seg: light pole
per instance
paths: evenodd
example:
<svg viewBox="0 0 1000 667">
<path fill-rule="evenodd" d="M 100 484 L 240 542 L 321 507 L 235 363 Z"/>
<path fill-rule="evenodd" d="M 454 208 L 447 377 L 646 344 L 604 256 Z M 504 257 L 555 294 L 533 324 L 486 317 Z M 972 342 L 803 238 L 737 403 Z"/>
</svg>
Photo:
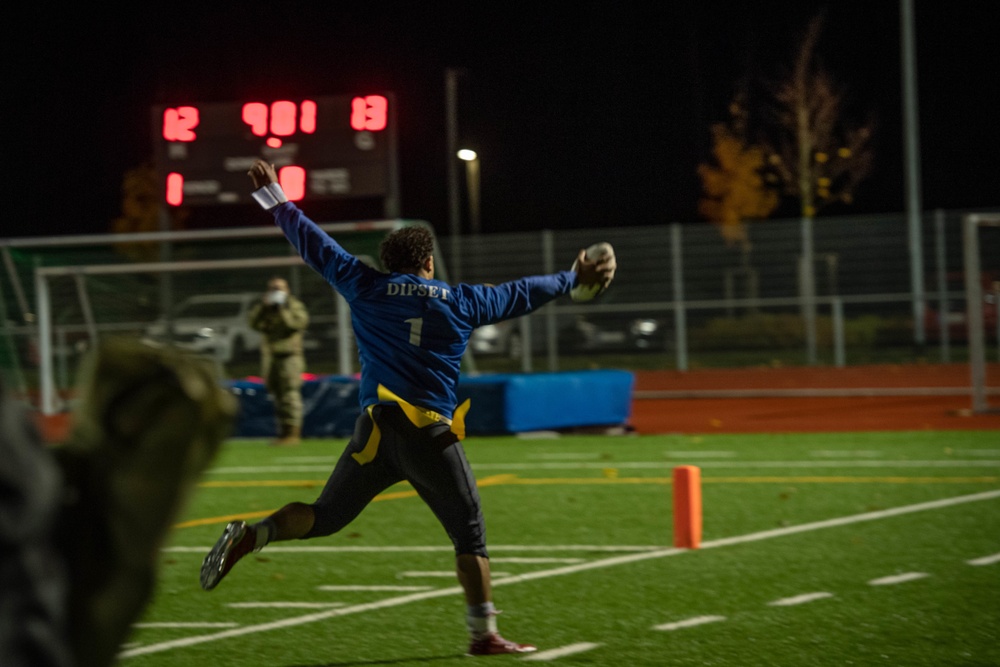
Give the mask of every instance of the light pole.
<svg viewBox="0 0 1000 667">
<path fill-rule="evenodd" d="M 906 179 L 905 189 L 909 239 L 911 289 L 912 297 L 912 314 L 914 322 L 914 344 L 922 348 L 925 342 L 924 318 L 925 306 L 922 228 L 922 202 L 920 166 L 918 106 L 916 66 L 914 0 L 902 0 L 900 5 L 903 106 L 905 159 L 904 163 Z"/>
<path fill-rule="evenodd" d="M 457 167 L 455 160 L 458 133 L 457 122 L 457 104 L 458 80 L 466 71 L 460 68 L 447 68 L 445 72 L 446 116 L 446 149 L 448 182 L 450 247 L 451 253 L 448 279 L 459 283 L 461 276 L 460 259 L 461 250 L 460 229 L 460 216 Z"/>
<path fill-rule="evenodd" d="M 470 230 L 473 235 L 477 235 L 481 232 L 480 215 L 480 162 L 476 152 L 469 149 L 462 149 L 457 152 L 458 158 L 466 162 L 466 181 L 470 211 Z"/>
</svg>

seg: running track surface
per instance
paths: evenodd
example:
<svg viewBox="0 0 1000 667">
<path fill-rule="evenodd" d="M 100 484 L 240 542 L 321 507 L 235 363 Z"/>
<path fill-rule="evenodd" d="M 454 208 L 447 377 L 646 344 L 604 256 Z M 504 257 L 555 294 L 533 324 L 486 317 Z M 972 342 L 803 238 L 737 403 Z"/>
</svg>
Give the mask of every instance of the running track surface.
<svg viewBox="0 0 1000 667">
<path fill-rule="evenodd" d="M 972 414 L 970 369 L 967 364 L 860 365 L 842 368 L 818 367 L 714 369 L 683 371 L 635 371 L 636 380 L 630 425 L 639 434 L 688 433 L 754 433 L 909 430 L 1000 430 L 1000 411 L 984 414 Z M 694 398 L 641 398 L 645 392 L 668 391 L 673 393 L 738 390 L 753 394 L 753 390 L 782 391 L 782 397 Z M 796 392 L 852 389 L 901 390 L 929 389 L 928 395 L 827 397 L 790 396 Z M 64 439 L 69 426 L 66 414 L 38 420 L 45 439 L 53 443 Z M 991 363 L 986 368 L 987 385 L 992 388 L 987 400 L 991 407 L 1000 410 L 1000 363 Z"/>
<path fill-rule="evenodd" d="M 988 402 L 997 412 L 972 414 L 970 369 L 967 364 L 910 364 L 896 365 L 855 366 L 842 368 L 775 368 L 711 369 L 688 371 L 637 371 L 631 425 L 638 433 L 722 433 L 911 430 L 1000 430 L 1000 396 L 995 388 L 1000 384 L 1000 364 L 987 364 Z M 791 394 L 798 391 L 853 389 L 920 389 L 943 390 L 946 395 L 900 396 L 805 397 L 799 396 L 721 398 L 641 398 L 645 392 L 667 391 L 675 393 L 712 391 L 761 390 Z M 956 395 L 946 394 L 961 388 L 969 391 Z"/>
</svg>

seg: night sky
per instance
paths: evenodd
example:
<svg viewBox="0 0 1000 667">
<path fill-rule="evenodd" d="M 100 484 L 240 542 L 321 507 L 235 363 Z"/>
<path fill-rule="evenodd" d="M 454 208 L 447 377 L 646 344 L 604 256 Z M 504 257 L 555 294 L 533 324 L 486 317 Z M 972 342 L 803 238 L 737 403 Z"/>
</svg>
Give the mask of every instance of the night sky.
<svg viewBox="0 0 1000 667">
<path fill-rule="evenodd" d="M 905 210 L 901 109 L 899 4 L 895 2 L 640 2 L 601 0 L 573 3 L 376 2 L 208 2 L 131 4 L 122 10 L 49 4 L 24 9 L 31 17 L 5 23 L 7 174 L 13 176 L 0 237 L 106 232 L 119 213 L 122 174 L 152 157 L 151 106 L 393 92 L 397 100 L 402 218 L 428 220 L 443 235 L 449 230 L 444 78 L 446 67 L 465 68 L 458 92 L 460 143 L 478 149 L 482 159 L 482 230 L 487 231 L 623 226 L 699 220 L 697 164 L 709 158 L 709 125 L 726 118 L 726 106 L 740 84 L 759 94 L 790 66 L 797 40 L 811 17 L 825 8 L 826 23 L 819 49 L 820 62 L 848 92 L 847 116 L 859 121 L 871 113 L 877 121 L 874 172 L 858 191 L 855 205 L 832 212 L 851 215 Z M 923 207 L 953 209 L 1000 208 L 999 52 L 990 2 L 915 2 Z M 260 211 L 244 207 L 217 207 L 192 217 L 195 225 L 261 225 Z M 381 215 L 371 201 L 303 207 L 319 219 L 359 219 Z"/>
</svg>

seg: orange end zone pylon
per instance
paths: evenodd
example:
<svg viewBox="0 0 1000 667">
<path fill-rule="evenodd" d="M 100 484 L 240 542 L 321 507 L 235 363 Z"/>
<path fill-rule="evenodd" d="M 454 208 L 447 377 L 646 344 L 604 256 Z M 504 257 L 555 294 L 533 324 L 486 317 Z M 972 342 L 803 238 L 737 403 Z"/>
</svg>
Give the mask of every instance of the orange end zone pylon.
<svg viewBox="0 0 1000 667">
<path fill-rule="evenodd" d="M 700 547 L 702 535 L 702 501 L 700 468 L 693 466 L 678 466 L 673 469 L 673 496 L 674 546 L 678 548 L 685 548 L 696 549 Z"/>
</svg>

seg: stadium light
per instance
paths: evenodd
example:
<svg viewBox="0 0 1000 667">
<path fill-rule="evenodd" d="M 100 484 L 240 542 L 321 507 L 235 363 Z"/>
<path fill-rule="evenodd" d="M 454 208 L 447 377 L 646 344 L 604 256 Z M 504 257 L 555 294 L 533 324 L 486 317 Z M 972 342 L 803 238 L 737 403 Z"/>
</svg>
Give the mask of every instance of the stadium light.
<svg viewBox="0 0 1000 667">
<path fill-rule="evenodd" d="M 466 162 L 466 181 L 470 211 L 470 230 L 473 235 L 478 235 L 480 231 L 480 161 L 476 152 L 470 149 L 459 149 L 456 157 Z"/>
</svg>

